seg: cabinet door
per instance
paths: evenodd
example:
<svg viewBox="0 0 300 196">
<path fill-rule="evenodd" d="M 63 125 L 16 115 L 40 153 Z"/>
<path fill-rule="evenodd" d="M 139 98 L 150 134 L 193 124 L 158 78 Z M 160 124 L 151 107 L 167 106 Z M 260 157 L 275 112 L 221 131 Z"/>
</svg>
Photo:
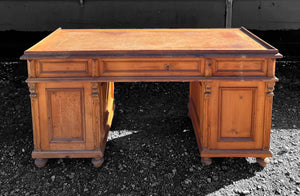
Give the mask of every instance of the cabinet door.
<svg viewBox="0 0 300 196">
<path fill-rule="evenodd" d="M 89 83 L 80 83 L 76 82 L 68 83 L 42 83 L 38 84 L 39 104 L 41 139 L 41 146 L 42 150 L 91 150 L 94 148 L 92 124 L 92 100 L 91 93 L 92 91 Z"/>
<path fill-rule="evenodd" d="M 210 122 L 210 149 L 262 149 L 263 133 L 264 101 L 265 94 L 264 91 L 264 82 L 249 82 L 244 81 L 240 82 L 216 82 L 212 85 L 211 100 L 211 108 L 212 110 Z"/>
</svg>

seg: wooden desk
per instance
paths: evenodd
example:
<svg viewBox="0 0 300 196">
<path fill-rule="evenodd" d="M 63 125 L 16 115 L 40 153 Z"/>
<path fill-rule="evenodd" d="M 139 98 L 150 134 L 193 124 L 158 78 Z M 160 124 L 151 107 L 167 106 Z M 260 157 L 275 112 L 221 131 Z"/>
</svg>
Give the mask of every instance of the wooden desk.
<svg viewBox="0 0 300 196">
<path fill-rule="evenodd" d="M 31 157 L 36 158 L 35 163 L 38 167 L 44 166 L 49 158 L 93 158 L 92 162 L 97 168 L 102 164 L 107 137 L 114 113 L 114 82 L 149 81 L 189 81 L 190 85 L 189 115 L 192 121 L 201 156 L 201 162 L 207 165 L 211 163 L 211 157 L 257 157 L 258 162 L 264 167 L 268 162 L 267 157 L 273 156 L 269 150 L 273 91 L 276 80 L 275 74 L 275 60 L 281 56 L 276 49 L 243 28 L 238 29 L 136 29 L 102 30 L 94 29 L 68 30 L 58 29 L 36 45 L 27 50 L 21 58 L 28 61 L 28 82 L 31 98 L 34 140 L 34 150 Z"/>
</svg>

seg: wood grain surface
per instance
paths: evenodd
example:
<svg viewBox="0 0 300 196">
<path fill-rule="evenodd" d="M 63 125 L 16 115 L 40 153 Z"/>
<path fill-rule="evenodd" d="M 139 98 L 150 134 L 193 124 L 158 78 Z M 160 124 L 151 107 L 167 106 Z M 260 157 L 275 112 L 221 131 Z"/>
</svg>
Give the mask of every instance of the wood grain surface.
<svg viewBox="0 0 300 196">
<path fill-rule="evenodd" d="M 229 53 L 270 54 L 280 56 L 278 50 L 254 35 L 242 27 L 243 28 L 221 29 L 63 29 L 59 28 L 47 37 L 29 49 L 25 51 L 24 55 L 21 59 L 28 59 L 37 55 L 60 56 L 84 55 L 91 56 L 138 55 L 173 55 L 177 54 L 184 55 L 198 55 L 210 53 L 212 54 Z"/>
</svg>

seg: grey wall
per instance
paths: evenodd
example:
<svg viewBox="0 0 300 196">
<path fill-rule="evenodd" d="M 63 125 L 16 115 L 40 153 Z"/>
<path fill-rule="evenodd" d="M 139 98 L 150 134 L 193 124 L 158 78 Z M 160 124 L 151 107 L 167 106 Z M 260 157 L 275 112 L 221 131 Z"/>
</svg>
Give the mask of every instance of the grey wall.
<svg viewBox="0 0 300 196">
<path fill-rule="evenodd" d="M 234 0 L 233 7 L 233 18 L 232 22 L 233 26 L 237 27 L 241 26 L 245 26 L 250 29 L 269 30 L 279 30 L 284 29 L 288 30 L 293 29 L 300 29 L 300 0 Z"/>
<path fill-rule="evenodd" d="M 173 28 L 178 28 L 225 27 L 225 4 L 226 0 L 84 0 L 84 7 L 80 6 L 79 0 L 0 0 L 0 31 L 8 30 L 29 31 L 51 31 L 59 27 L 66 28 Z M 300 0 L 234 0 L 233 7 L 233 27 L 245 26 L 245 28 L 266 30 L 275 29 L 300 29 Z"/>
<path fill-rule="evenodd" d="M 10 1 L 0 1 L 0 30 L 42 31 L 47 31 L 55 29 L 58 27 L 69 28 L 140 28 L 163 27 L 220 27 L 224 26 L 224 10 L 225 4 L 224 0 L 165 0 L 84 0 L 84 7 L 80 6 L 79 0 L 10 0 Z"/>
</svg>

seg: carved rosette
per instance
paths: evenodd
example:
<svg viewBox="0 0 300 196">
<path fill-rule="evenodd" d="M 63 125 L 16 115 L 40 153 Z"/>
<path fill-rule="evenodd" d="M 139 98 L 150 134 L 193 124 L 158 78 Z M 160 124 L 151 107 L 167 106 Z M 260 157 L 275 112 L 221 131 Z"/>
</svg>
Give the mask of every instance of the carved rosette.
<svg viewBox="0 0 300 196">
<path fill-rule="evenodd" d="M 273 97 L 274 95 L 273 90 L 274 92 L 275 87 L 274 89 L 275 83 L 276 82 L 267 82 L 266 85 L 266 91 L 267 89 L 266 95 L 270 97 Z"/>
<path fill-rule="evenodd" d="M 28 85 L 31 99 L 32 98 L 36 98 L 37 96 L 36 83 L 28 83 Z"/>
<path fill-rule="evenodd" d="M 204 82 L 204 94 L 205 98 L 209 98 L 211 94 L 211 90 L 212 82 Z"/>
</svg>

